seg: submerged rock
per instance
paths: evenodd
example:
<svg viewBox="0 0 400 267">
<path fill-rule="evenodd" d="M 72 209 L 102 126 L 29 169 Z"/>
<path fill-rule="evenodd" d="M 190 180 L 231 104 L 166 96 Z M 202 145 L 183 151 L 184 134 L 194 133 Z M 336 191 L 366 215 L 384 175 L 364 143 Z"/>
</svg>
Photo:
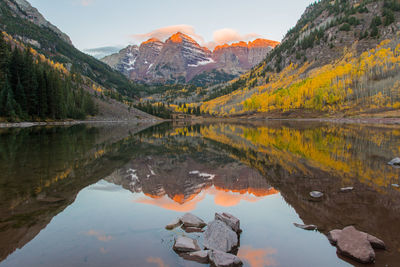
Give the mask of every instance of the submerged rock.
<svg viewBox="0 0 400 267">
<path fill-rule="evenodd" d="M 201 249 L 198 244 L 197 241 L 191 238 L 183 236 L 178 236 L 175 240 L 173 248 L 176 252 L 192 252 L 201 250 Z"/>
<path fill-rule="evenodd" d="M 236 232 L 235 232 L 228 226 L 223 222 L 219 220 L 214 220 L 208 224 L 207 228 L 204 234 L 204 246 L 209 249 L 222 251 L 223 252 L 229 252 L 234 250 L 238 245 L 238 236 Z"/>
<path fill-rule="evenodd" d="M 203 220 L 196 216 L 190 213 L 187 213 L 183 215 L 180 220 L 181 220 L 185 228 L 186 227 L 191 227 L 202 228 L 206 226 L 206 224 Z"/>
<path fill-rule="evenodd" d="M 240 225 L 240 220 L 234 216 L 228 213 L 215 213 L 215 220 L 219 220 L 223 222 L 227 225 L 234 231 L 238 233 L 241 232 Z"/>
<path fill-rule="evenodd" d="M 307 230 L 316 230 L 317 228 L 317 226 L 315 225 L 306 225 L 294 223 L 293 222 L 294 226 L 295 226 L 302 229 Z"/>
<path fill-rule="evenodd" d="M 165 227 L 167 230 L 171 230 L 181 225 L 182 223 L 181 219 L 179 218 L 177 218 L 171 222 Z"/>
<path fill-rule="evenodd" d="M 209 261 L 209 255 L 210 251 L 208 250 L 200 250 L 202 251 L 198 251 L 182 254 L 182 257 L 187 260 L 194 261 L 199 262 L 197 263 L 207 264 Z"/>
<path fill-rule="evenodd" d="M 348 192 L 355 190 L 354 189 L 354 187 L 343 187 L 345 188 L 341 188 L 340 191 L 341 192 L 345 193 Z"/>
<path fill-rule="evenodd" d="M 395 166 L 399 166 L 400 168 L 400 158 L 398 157 L 397 157 L 393 159 L 389 162 L 387 163 L 390 165 Z"/>
<path fill-rule="evenodd" d="M 233 267 L 242 266 L 243 264 L 240 258 L 232 254 L 227 253 L 215 250 L 214 250 L 210 252 L 209 258 L 212 263 L 217 267 Z"/>
</svg>

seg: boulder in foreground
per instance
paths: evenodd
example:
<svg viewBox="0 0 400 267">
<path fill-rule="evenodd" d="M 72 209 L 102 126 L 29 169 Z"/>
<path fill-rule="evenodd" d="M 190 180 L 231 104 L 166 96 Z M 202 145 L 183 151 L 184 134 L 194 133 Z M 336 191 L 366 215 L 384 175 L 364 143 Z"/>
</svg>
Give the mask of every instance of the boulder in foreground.
<svg viewBox="0 0 400 267">
<path fill-rule="evenodd" d="M 176 218 L 176 219 L 169 223 L 165 228 L 168 230 L 172 230 L 177 227 L 181 225 L 182 223 L 180 219 L 181 218 Z"/>
<path fill-rule="evenodd" d="M 176 252 L 180 253 L 189 252 L 200 251 L 201 249 L 198 244 L 197 241 L 188 237 L 182 236 L 178 236 L 175 240 L 175 242 L 173 248 Z"/>
<path fill-rule="evenodd" d="M 223 222 L 219 220 L 214 220 L 208 224 L 206 231 L 204 233 L 204 246 L 209 249 L 214 250 L 225 252 L 230 252 L 237 248 L 238 244 L 238 237 L 236 232 L 235 232 L 228 226 Z"/>
<path fill-rule="evenodd" d="M 224 213 L 215 213 L 215 220 L 219 220 L 223 222 L 227 225 L 234 231 L 238 233 L 241 232 L 240 225 L 240 220 L 234 216 L 228 213 Z"/>
<path fill-rule="evenodd" d="M 185 228 L 186 227 L 191 227 L 202 228 L 206 226 L 206 224 L 203 220 L 196 216 L 190 213 L 187 213 L 183 215 L 180 220 L 181 220 Z"/>
<path fill-rule="evenodd" d="M 239 257 L 235 256 L 235 255 L 215 250 L 214 250 L 210 252 L 209 258 L 212 264 L 217 267 L 235 267 L 242 266 L 243 264 Z"/>
<path fill-rule="evenodd" d="M 192 261 L 195 261 L 199 263 L 206 264 L 209 262 L 209 255 L 210 251 L 208 250 L 200 250 L 202 251 L 197 251 L 183 254 L 181 255 L 184 259 Z"/>
</svg>

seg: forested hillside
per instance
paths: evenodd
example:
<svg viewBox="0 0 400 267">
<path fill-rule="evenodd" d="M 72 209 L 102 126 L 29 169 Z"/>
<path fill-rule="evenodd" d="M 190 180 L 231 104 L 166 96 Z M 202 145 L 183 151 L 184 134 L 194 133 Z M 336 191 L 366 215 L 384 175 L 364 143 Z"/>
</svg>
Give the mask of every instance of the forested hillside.
<svg viewBox="0 0 400 267">
<path fill-rule="evenodd" d="M 90 94 L 82 89 L 82 79 L 79 74 L 72 74 L 60 64 L 52 62 L 43 56 L 37 53 L 34 49 L 25 47 L 18 43 L 5 40 L 3 33 L 0 33 L 0 116 L 8 119 L 12 121 L 21 120 L 66 119 L 64 118 L 83 119 L 88 115 L 96 115 L 97 108 Z"/>
<path fill-rule="evenodd" d="M 36 9 L 31 7 L 29 3 L 24 0 L 2 0 L 0 3 L 0 30 L 5 31 L 13 37 L 31 45 L 39 52 L 43 54 L 50 59 L 65 65 L 67 69 L 86 76 L 107 89 L 116 89 L 119 93 L 133 97 L 135 94 L 135 84 L 128 80 L 125 76 L 98 60 L 80 51 L 74 47 L 67 36 L 46 20 L 43 17 Z"/>
<path fill-rule="evenodd" d="M 274 49 L 261 64 L 240 78 L 231 82 L 228 86 L 220 89 L 220 93 L 228 93 L 219 97 L 218 92 L 214 95 L 218 98 L 214 98 L 202 104 L 202 112 L 221 115 L 259 113 L 290 113 L 294 111 L 304 111 L 322 114 L 341 114 L 348 115 L 396 110 L 400 109 L 400 2 L 396 0 L 337 0 L 333 1 L 321 0 L 309 6 L 296 25 L 288 31 L 281 44 Z"/>
</svg>

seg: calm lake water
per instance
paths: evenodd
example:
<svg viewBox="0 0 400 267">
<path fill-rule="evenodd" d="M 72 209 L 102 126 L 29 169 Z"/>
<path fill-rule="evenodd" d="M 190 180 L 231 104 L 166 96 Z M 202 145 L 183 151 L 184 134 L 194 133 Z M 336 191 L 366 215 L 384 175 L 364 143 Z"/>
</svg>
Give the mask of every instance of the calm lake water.
<svg viewBox="0 0 400 267">
<path fill-rule="evenodd" d="M 189 211 L 210 222 L 216 212 L 226 211 L 240 218 L 243 231 L 238 254 L 246 266 L 358 266 L 356 262 L 338 257 L 335 247 L 331 246 L 325 235 L 330 230 L 350 225 L 383 239 L 389 247 L 388 251 L 377 251 L 376 266 L 400 266 L 400 189 L 391 185 L 400 183 L 400 170 L 387 165 L 388 160 L 400 155 L 400 128 L 392 126 L 375 126 L 276 121 L 270 123 L 249 125 L 224 123 L 186 126 L 164 124 L 147 128 L 139 125 L 123 124 L 77 125 L 69 127 L 47 127 L 20 129 L 0 129 L 0 267 L 11 266 L 205 266 L 180 258 L 172 249 L 174 237 L 183 234 L 181 228 L 169 232 L 163 228 L 173 219 Z M 307 194 L 314 189 L 326 193 L 322 202 L 311 202 Z M 306 231 L 295 227 L 293 223 L 316 224 L 320 231 Z M 355 190 L 349 193 L 339 193 L 340 187 L 353 186 Z M 201 234 L 195 233 L 189 235 L 202 242 Z"/>
</svg>

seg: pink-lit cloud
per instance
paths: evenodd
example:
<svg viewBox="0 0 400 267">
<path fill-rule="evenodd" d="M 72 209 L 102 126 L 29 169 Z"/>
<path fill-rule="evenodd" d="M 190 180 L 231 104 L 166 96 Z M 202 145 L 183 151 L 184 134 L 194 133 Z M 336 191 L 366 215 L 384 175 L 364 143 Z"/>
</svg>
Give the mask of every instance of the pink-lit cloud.
<svg viewBox="0 0 400 267">
<path fill-rule="evenodd" d="M 194 27 L 189 25 L 182 24 L 180 25 L 174 25 L 160 28 L 147 33 L 141 34 L 136 34 L 132 35 L 132 38 L 137 41 L 144 41 L 151 38 L 156 38 L 162 41 L 164 41 L 169 37 L 174 34 L 178 32 L 180 32 L 190 36 L 198 42 L 203 44 L 204 40 L 203 37 L 197 34 L 196 33 Z"/>
<path fill-rule="evenodd" d="M 149 263 L 151 263 L 155 264 L 159 267 L 169 267 L 169 266 L 165 264 L 163 260 L 160 258 L 150 257 L 145 260 Z"/>
<path fill-rule="evenodd" d="M 202 36 L 196 33 L 195 28 L 190 25 L 183 24 L 179 25 L 174 25 L 160 28 L 147 33 L 139 34 L 134 34 L 131 36 L 135 41 L 140 42 L 145 41 L 151 38 L 156 38 L 162 41 L 164 41 L 172 35 L 178 32 L 181 32 L 191 37 L 195 40 L 201 45 L 206 47 L 212 50 L 218 45 L 229 44 L 236 42 L 243 41 L 250 41 L 261 37 L 261 35 L 256 33 L 241 34 L 237 31 L 233 29 L 227 28 L 217 30 L 213 32 L 213 40 L 206 42 Z"/>
</svg>

